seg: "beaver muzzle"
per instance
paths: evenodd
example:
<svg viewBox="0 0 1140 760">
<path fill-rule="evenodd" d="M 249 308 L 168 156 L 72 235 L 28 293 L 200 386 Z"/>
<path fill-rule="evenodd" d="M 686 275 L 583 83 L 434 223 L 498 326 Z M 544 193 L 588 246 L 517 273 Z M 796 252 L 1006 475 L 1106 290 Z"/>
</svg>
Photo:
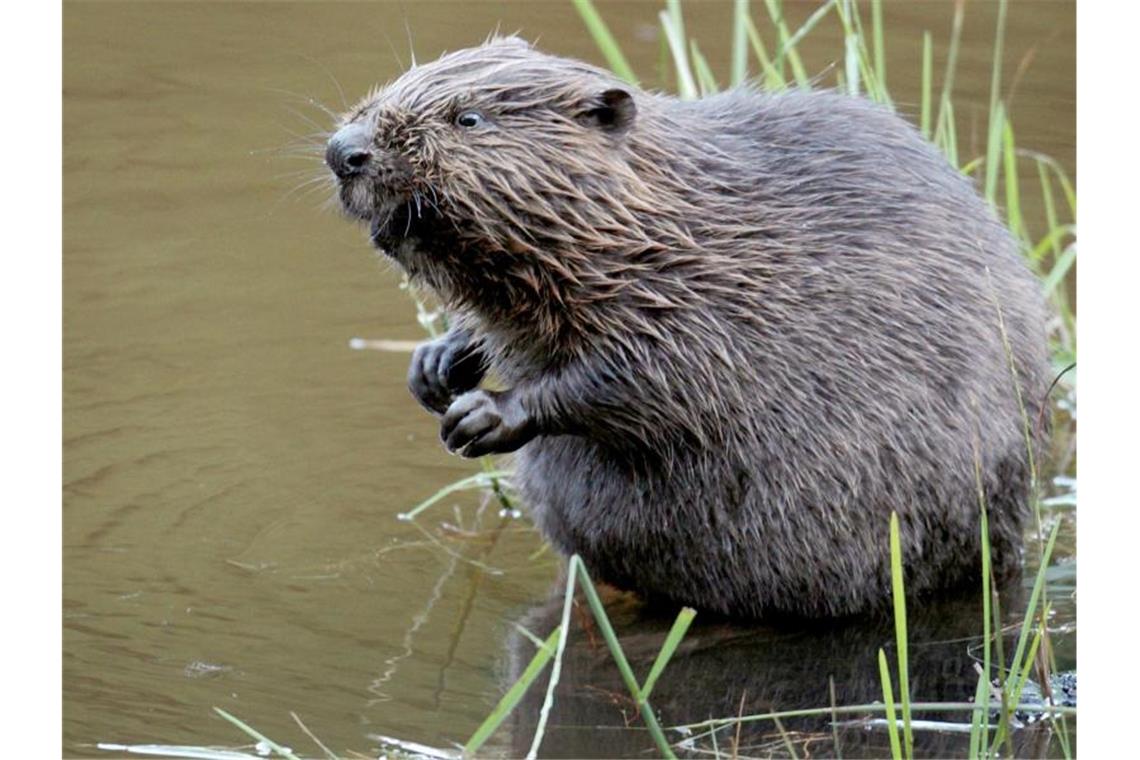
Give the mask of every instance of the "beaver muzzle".
<svg viewBox="0 0 1140 760">
<path fill-rule="evenodd" d="M 407 247 L 400 244 L 412 240 L 421 241 L 428 236 L 438 218 L 435 205 L 429 196 L 414 187 L 411 168 L 404 158 L 377 149 L 370 129 L 365 123 L 350 123 L 340 128 L 327 142 L 325 163 L 337 178 L 342 206 L 349 215 L 369 224 L 369 233 L 372 244 L 389 255 L 398 257 L 396 251 Z"/>
<path fill-rule="evenodd" d="M 326 166 L 342 181 L 363 173 L 373 157 L 371 135 L 368 129 L 361 123 L 351 123 L 338 130 L 328 141 L 325 156 Z"/>
</svg>

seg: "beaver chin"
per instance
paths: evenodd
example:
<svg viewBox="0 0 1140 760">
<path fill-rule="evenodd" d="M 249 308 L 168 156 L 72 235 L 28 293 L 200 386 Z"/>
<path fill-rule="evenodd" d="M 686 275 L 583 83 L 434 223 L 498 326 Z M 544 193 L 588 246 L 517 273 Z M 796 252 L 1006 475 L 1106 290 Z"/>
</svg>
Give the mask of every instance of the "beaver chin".
<svg viewBox="0 0 1140 760">
<path fill-rule="evenodd" d="M 406 266 L 410 263 L 412 257 L 426 249 L 434 237 L 434 231 L 437 220 L 433 209 L 411 199 L 401 202 L 393 203 L 379 209 L 372 215 L 370 222 L 370 239 L 373 245 L 387 256 Z"/>
</svg>

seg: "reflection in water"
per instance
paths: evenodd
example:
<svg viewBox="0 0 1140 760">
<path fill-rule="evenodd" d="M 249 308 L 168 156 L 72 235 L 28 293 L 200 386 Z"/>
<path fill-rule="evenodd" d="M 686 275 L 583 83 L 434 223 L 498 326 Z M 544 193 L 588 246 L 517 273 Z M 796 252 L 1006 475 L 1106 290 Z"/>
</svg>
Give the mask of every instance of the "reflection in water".
<svg viewBox="0 0 1140 760">
<path fill-rule="evenodd" d="M 692 724 L 715 718 L 883 702 L 878 659 L 880 647 L 895 662 L 893 621 L 881 618 L 792 627 L 746 626 L 720 621 L 701 621 L 699 616 L 651 693 L 651 701 L 663 726 Z M 654 746 L 583 601 L 572 625 L 541 757 L 644 757 Z M 908 618 L 911 697 L 913 702 L 973 702 L 981 660 L 981 595 L 971 597 L 912 604 Z M 882 717 L 882 712 L 840 716 L 833 731 L 831 716 L 795 717 L 725 726 L 714 731 L 670 732 L 684 754 L 699 756 L 716 750 L 743 756 L 784 756 L 789 741 L 799 756 L 889 757 L 888 733 L 881 727 L 868 730 L 862 717 Z M 648 610 L 624 595 L 616 595 L 606 607 L 635 673 L 645 678 L 673 620 Z M 536 682 L 513 719 L 508 745 L 501 748 L 511 756 L 523 756 L 530 745 L 547 683 Z M 928 757 L 966 756 L 969 734 L 942 728 L 915 731 L 915 756 Z M 1040 724 L 1014 733 L 1016 756 L 1036 757 L 1061 754 L 1048 727 Z M 563 601 L 559 598 L 528 612 L 519 624 L 541 636 L 558 625 Z M 533 655 L 535 646 L 526 636 L 514 635 L 509 641 L 510 674 L 516 678 Z M 934 711 L 915 715 L 925 720 L 969 726 L 969 712 Z M 1012 653 L 1018 615 L 1006 615 L 1005 653 Z M 1002 593 L 1002 609 L 1018 608 L 1021 592 L 1013 587 Z M 1075 740 L 1075 728 L 1069 723 L 1070 738 Z"/>
<path fill-rule="evenodd" d="M 465 564 L 470 570 L 464 601 L 452 625 L 452 633 L 444 659 L 439 668 L 437 688 L 433 694 L 432 704 L 437 710 L 442 701 L 442 693 L 446 687 L 446 674 L 455 657 L 476 600 L 480 583 L 484 575 L 499 576 L 504 571 L 488 566 L 484 561 L 496 547 L 505 530 L 517 520 L 518 514 L 505 495 L 487 492 L 474 512 L 469 525 L 465 525 L 462 512 L 456 508 L 453 522 L 440 523 L 440 539 L 414 520 L 405 520 L 424 533 L 429 545 L 448 557 L 448 564 L 438 577 L 420 611 L 414 616 L 401 641 L 402 651 L 386 659 L 381 673 L 369 684 L 368 691 L 376 696 L 368 702 L 368 707 L 394 699 L 387 691 L 402 662 L 412 656 L 418 633 L 428 621 L 432 612 L 460 566 Z M 501 508 L 498 519 L 487 519 L 488 509 L 493 505 Z M 458 542 L 458 549 L 447 548 L 443 543 L 449 536 Z M 484 527 L 486 522 L 492 522 L 491 527 Z"/>
<path fill-rule="evenodd" d="M 451 578 L 459 562 L 459 557 L 452 557 L 446 570 L 441 573 L 421 611 L 414 617 L 401 642 L 402 649 L 399 654 L 385 659 L 382 673 L 369 684 L 368 691 L 376 696 L 367 703 L 370 708 L 377 703 L 390 701 L 393 697 L 384 690 L 396 673 L 400 663 L 413 655 L 413 643 L 417 633 L 428 620 L 432 610 L 441 597 L 445 585 Z"/>
</svg>

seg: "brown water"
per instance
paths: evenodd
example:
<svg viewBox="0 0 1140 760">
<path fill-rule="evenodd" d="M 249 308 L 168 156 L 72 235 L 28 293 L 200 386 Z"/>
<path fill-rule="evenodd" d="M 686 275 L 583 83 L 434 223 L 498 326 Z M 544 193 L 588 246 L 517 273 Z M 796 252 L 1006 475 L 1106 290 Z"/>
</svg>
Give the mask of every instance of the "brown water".
<svg viewBox="0 0 1140 760">
<path fill-rule="evenodd" d="M 289 155 L 293 136 L 327 129 L 332 123 L 309 99 L 338 108 L 400 72 L 411 36 L 421 60 L 479 41 L 494 29 L 518 30 L 551 52 L 601 61 L 571 6 L 560 3 L 66 3 L 64 17 L 64 745 L 67 756 L 105 756 L 94 743 L 241 744 L 245 738 L 210 710 L 219 705 L 282 743 L 317 754 L 289 714 L 293 710 L 335 751 L 370 751 L 374 732 L 440 746 L 464 741 L 495 703 L 520 653 L 511 621 L 539 614 L 558 569 L 524 519 L 503 521 L 475 495 L 447 499 L 415 525 L 394 516 L 475 467 L 442 452 L 432 420 L 410 399 L 404 385 L 407 354 L 349 350 L 350 337 L 417 339 L 423 335 L 397 277 L 373 256 L 361 233 L 324 207 L 324 189 L 295 189 L 322 167 Z M 1028 54 L 1012 106 L 1020 144 L 1055 156 L 1075 177 L 1075 11 L 1072 2 L 1012 3 L 1007 37 L 1007 83 Z M 899 104 L 916 103 L 921 31 L 930 28 L 943 55 L 952 11 L 947 2 L 887 4 L 889 83 Z M 956 88 L 964 155 L 981 152 L 995 6 L 970 3 Z M 635 66 L 651 84 L 658 55 L 654 3 L 599 3 Z M 691 7 L 687 23 L 715 64 L 726 62 L 730 3 Z M 569 716 L 543 747 L 546 754 L 568 754 L 591 724 L 621 724 L 621 700 L 613 699 L 609 719 L 593 713 L 575 735 Z M 842 48 L 830 24 L 805 44 L 811 71 L 823 71 Z M 724 714 L 713 700 L 672 710 L 674 722 Z M 478 519 L 499 533 L 437 530 L 442 521 L 470 530 Z M 1071 664 L 1072 636 L 1059 638 L 1059 653 Z M 788 16 L 802 20 L 812 6 L 792 5 Z M 650 745 L 635 731 L 631 749 Z"/>
</svg>

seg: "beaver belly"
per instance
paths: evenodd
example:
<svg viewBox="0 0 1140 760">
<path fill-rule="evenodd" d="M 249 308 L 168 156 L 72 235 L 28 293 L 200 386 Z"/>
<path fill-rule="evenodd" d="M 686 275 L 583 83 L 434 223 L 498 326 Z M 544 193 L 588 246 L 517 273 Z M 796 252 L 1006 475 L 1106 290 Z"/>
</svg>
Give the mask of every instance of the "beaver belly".
<svg viewBox="0 0 1140 760">
<path fill-rule="evenodd" d="M 791 525 L 756 492 L 741 489 L 739 472 L 711 467 L 705 461 L 662 463 L 636 460 L 627 453 L 575 435 L 537 438 L 517 454 L 515 481 L 542 534 L 563 554 L 579 554 L 594 579 L 640 595 L 650 602 L 694 606 L 705 611 L 736 616 L 847 614 L 873 604 L 859 592 L 879 586 L 887 589 L 886 557 L 864 545 L 831 552 L 842 531 L 832 521 L 806 533 L 826 539 L 808 540 L 803 524 Z M 882 575 L 883 584 L 871 580 Z"/>
</svg>

